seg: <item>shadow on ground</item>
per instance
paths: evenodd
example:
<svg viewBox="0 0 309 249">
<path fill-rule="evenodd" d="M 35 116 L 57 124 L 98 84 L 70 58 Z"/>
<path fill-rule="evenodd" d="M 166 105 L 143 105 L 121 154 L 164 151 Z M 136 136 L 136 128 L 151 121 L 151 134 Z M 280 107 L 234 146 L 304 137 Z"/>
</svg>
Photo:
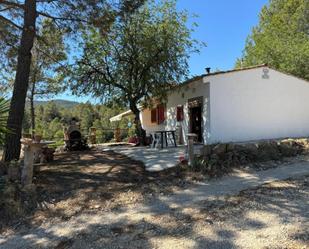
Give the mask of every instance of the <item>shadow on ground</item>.
<svg viewBox="0 0 309 249">
<path fill-rule="evenodd" d="M 286 184 L 276 185 L 267 184 L 261 187 L 243 191 L 237 196 L 215 198 L 204 201 L 191 208 L 174 208 L 172 204 L 162 201 L 161 194 L 167 194 L 170 187 L 181 183 L 181 172 L 169 171 L 161 173 L 149 173 L 145 171 L 143 165 L 124 156 L 113 152 L 106 152 L 90 151 L 59 154 L 52 164 L 40 166 L 35 177 L 40 208 L 24 220 L 13 223 L 0 236 L 0 248 L 105 248 L 191 248 L 195 249 L 208 248 L 256 248 L 250 234 L 254 232 L 259 241 L 264 241 L 266 246 L 272 246 L 271 241 L 265 234 L 273 226 L 284 226 L 291 223 L 295 223 L 295 232 L 286 237 L 282 237 L 283 242 L 301 246 L 308 241 L 308 232 L 295 221 L 296 216 L 301 222 L 308 221 L 309 216 L 306 204 L 308 197 L 308 178 L 290 181 Z M 134 204 L 142 204 L 147 207 L 147 211 L 134 210 Z M 239 238 L 243 244 L 238 243 Z M 156 203 L 155 207 L 150 203 Z"/>
</svg>

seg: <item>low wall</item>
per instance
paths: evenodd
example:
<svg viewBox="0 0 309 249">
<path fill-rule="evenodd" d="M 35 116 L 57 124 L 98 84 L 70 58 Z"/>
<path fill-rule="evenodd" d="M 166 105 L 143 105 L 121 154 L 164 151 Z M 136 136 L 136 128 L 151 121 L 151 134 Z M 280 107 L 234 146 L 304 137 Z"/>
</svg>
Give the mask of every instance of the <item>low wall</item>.
<svg viewBox="0 0 309 249">
<path fill-rule="evenodd" d="M 243 164 L 255 162 L 260 162 L 272 160 L 278 160 L 284 157 L 289 157 L 298 155 L 309 151 L 309 138 L 301 138 L 297 139 L 290 139 L 276 140 L 262 141 L 246 143 L 226 143 L 209 145 L 205 145 L 202 149 L 201 154 L 204 160 L 208 160 L 214 163 L 237 164 Z"/>
<path fill-rule="evenodd" d="M 302 138 L 300 139 L 293 139 L 275 140 L 244 143 L 227 143 L 207 145 L 203 146 L 200 155 L 195 157 L 191 169 L 194 171 L 200 172 L 211 177 L 218 177 L 232 170 L 232 168 L 239 167 L 250 164 L 254 165 L 258 169 L 262 169 L 260 162 L 264 162 L 272 160 L 279 160 L 285 157 L 291 157 L 309 152 L 309 138 Z"/>
</svg>

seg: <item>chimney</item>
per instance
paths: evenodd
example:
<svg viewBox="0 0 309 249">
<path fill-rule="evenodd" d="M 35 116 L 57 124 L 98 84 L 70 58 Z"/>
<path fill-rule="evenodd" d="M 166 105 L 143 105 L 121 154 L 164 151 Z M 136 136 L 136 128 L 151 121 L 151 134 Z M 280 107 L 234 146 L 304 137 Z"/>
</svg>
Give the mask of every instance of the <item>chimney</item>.
<svg viewBox="0 0 309 249">
<path fill-rule="evenodd" d="M 210 67 L 206 67 L 205 69 L 208 75 L 209 74 L 210 74 L 211 67 L 210 69 Z"/>
</svg>

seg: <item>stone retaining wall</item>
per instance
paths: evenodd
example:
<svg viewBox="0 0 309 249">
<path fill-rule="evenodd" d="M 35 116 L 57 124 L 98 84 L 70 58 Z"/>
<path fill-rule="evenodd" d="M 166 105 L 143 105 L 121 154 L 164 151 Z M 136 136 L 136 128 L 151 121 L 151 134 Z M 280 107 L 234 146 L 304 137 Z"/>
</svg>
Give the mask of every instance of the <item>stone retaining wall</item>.
<svg viewBox="0 0 309 249">
<path fill-rule="evenodd" d="M 244 164 L 254 162 L 260 162 L 272 160 L 278 160 L 284 157 L 290 157 L 309 152 L 309 138 L 300 138 L 298 139 L 291 139 L 275 140 L 263 141 L 244 143 L 231 143 L 221 144 L 205 145 L 202 150 L 201 154 L 204 160 L 210 161 L 214 163 L 235 164 Z"/>
</svg>

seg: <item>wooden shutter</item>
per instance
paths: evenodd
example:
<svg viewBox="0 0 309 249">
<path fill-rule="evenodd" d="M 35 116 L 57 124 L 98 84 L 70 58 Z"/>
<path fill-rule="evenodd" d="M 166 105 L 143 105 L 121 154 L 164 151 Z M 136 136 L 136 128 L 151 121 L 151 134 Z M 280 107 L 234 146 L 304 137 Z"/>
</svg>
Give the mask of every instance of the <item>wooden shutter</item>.
<svg viewBox="0 0 309 249">
<path fill-rule="evenodd" d="M 157 109 L 152 109 L 151 112 L 151 123 L 156 123 L 157 121 Z"/>
<path fill-rule="evenodd" d="M 183 106 L 177 106 L 177 120 L 178 122 L 183 121 L 184 117 Z"/>
<path fill-rule="evenodd" d="M 159 105 L 157 107 L 158 118 L 158 122 L 156 123 L 161 124 L 165 121 L 165 108 L 163 104 Z"/>
</svg>

